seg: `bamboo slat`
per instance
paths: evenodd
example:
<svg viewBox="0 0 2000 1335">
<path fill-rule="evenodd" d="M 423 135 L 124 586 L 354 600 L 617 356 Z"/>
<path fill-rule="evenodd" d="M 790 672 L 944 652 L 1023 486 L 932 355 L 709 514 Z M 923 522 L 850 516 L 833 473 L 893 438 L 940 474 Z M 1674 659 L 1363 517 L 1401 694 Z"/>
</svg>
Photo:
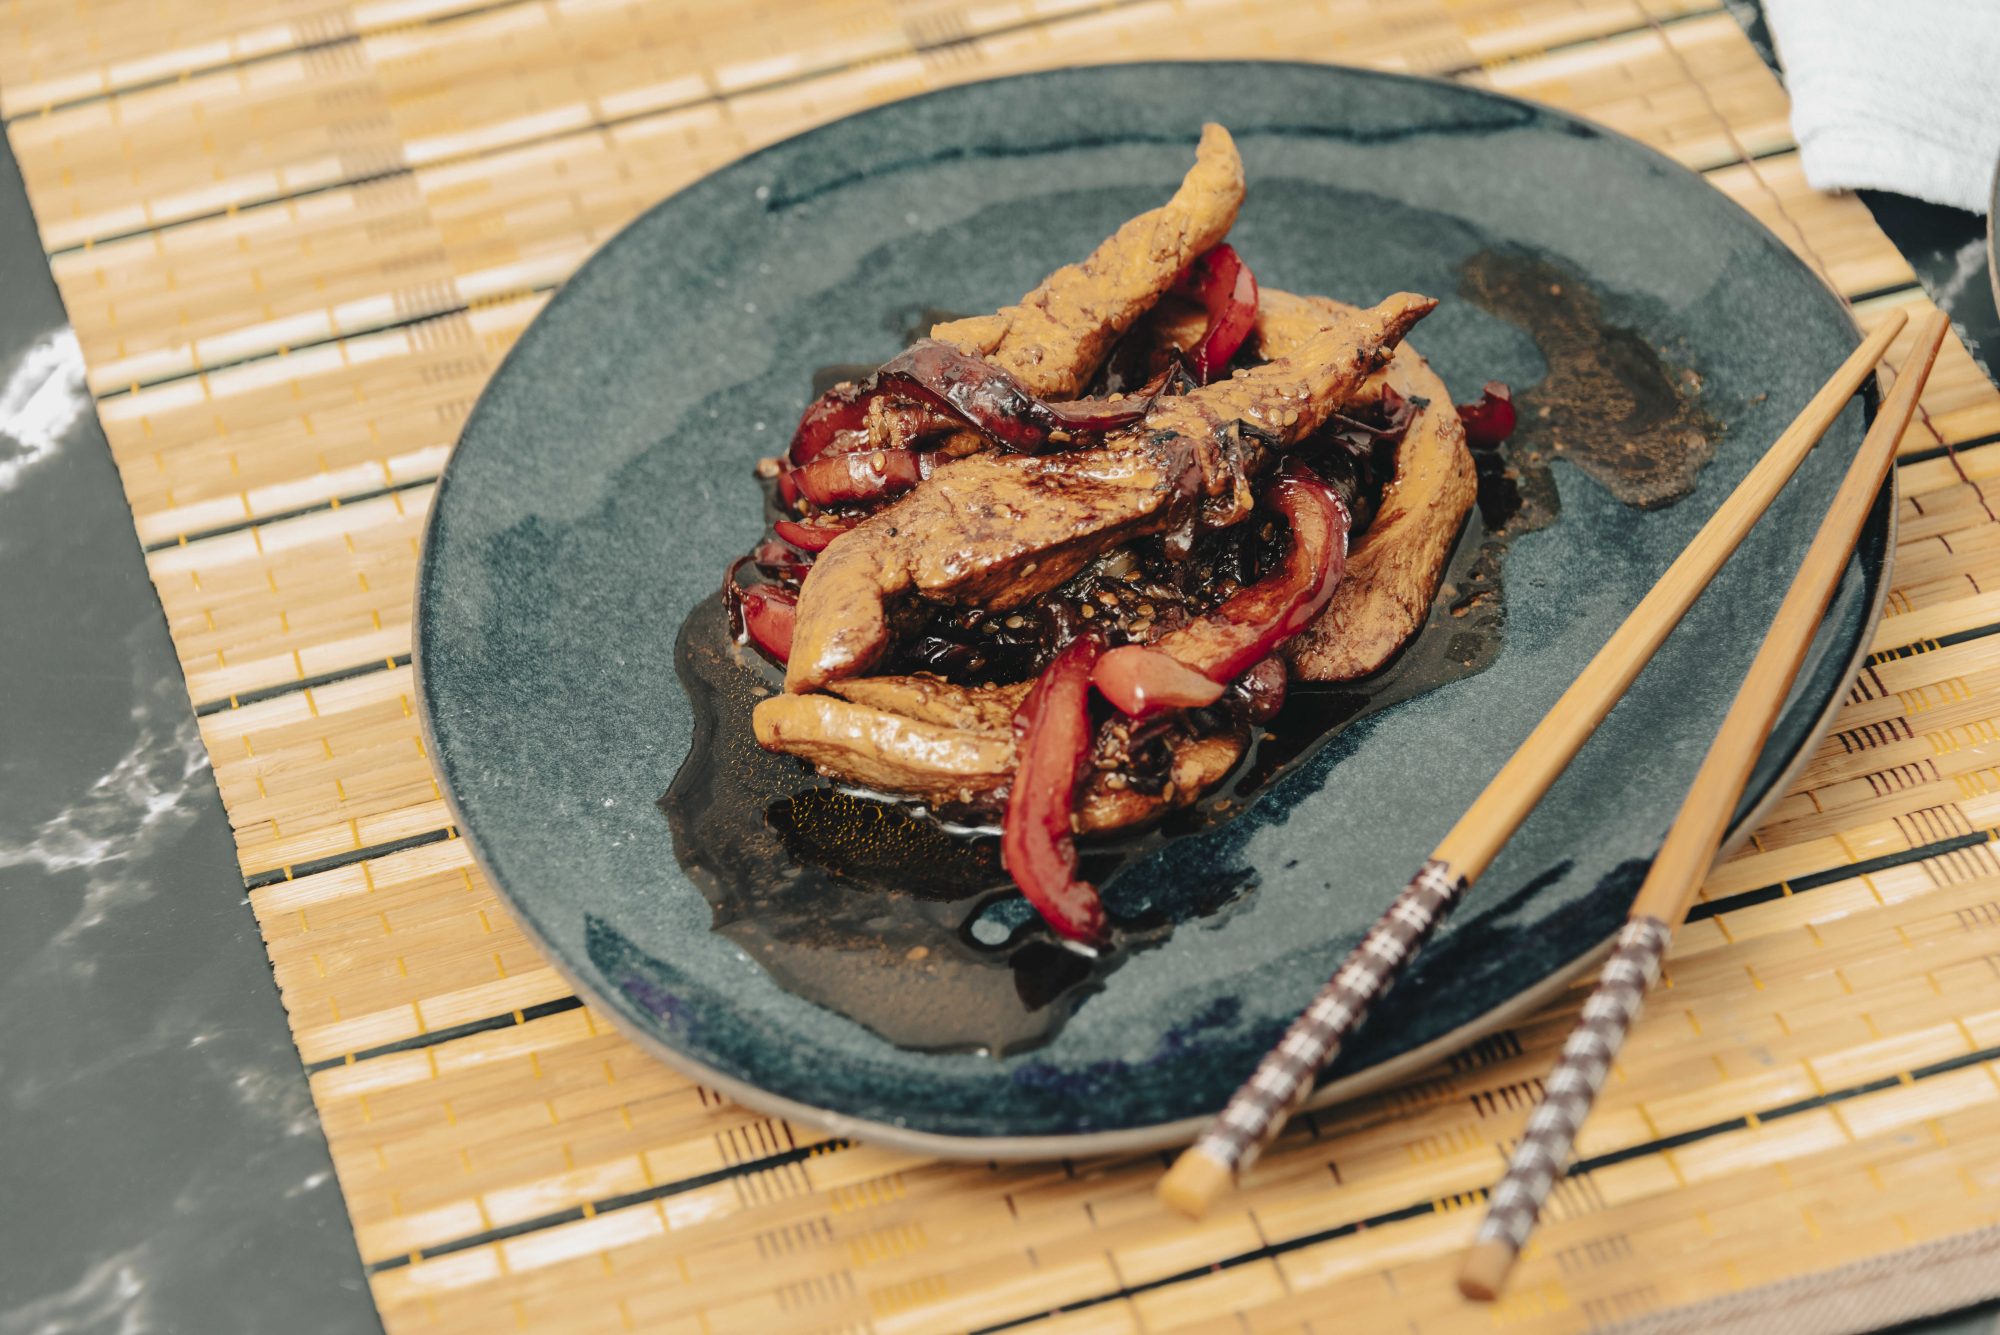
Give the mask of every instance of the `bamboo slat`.
<svg viewBox="0 0 2000 1335">
<path fill-rule="evenodd" d="M 1558 103 L 1664 148 L 1760 217 L 1872 320 L 1929 303 L 1859 203 L 1811 193 L 1791 148 L 1783 92 L 1725 13 L 1699 0 L 792 0 L 757 5 L 546 0 L 16 0 L 0 14 L 0 100 L 237 837 L 240 858 L 384 1319 L 391 1331 L 938 1331 L 1034 1320 L 1049 1331 L 1299 1330 L 1335 1311 L 1360 1328 L 1587 1330 L 1970 1230 L 2000 1218 L 2000 604 L 1999 394 L 1951 341 L 1905 441 L 1895 586 L 1874 654 L 1826 740 L 1755 839 L 1716 869 L 1585 1136 L 1591 1163 L 1564 1187 L 1498 1314 L 1460 1306 L 1451 1268 L 1581 994 L 1384 1093 L 1299 1121 L 1217 1216 L 1191 1226 L 1152 1207 L 1159 1158 L 1004 1168 L 916 1161 L 741 1110 L 647 1059 L 566 990 L 471 865 L 422 754 L 408 666 L 411 576 L 431 486 L 484 379 L 555 287 L 611 232 L 670 190 L 778 136 L 879 101 L 973 78 L 1070 62 L 1185 56 L 1299 56 L 1444 75 Z"/>
</svg>

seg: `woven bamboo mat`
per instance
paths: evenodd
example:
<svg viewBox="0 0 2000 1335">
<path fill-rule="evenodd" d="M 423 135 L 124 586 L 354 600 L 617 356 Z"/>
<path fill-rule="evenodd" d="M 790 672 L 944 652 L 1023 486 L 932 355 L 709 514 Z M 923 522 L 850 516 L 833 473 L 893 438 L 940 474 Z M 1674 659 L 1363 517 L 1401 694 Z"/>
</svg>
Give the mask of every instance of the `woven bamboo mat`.
<svg viewBox="0 0 2000 1335">
<path fill-rule="evenodd" d="M 1906 441 L 1892 611 L 1835 727 L 1793 791 L 1711 881 L 1511 1297 L 1495 1310 L 1463 1306 L 1449 1291 L 1452 1261 L 1579 1000 L 1576 995 L 1402 1087 L 1301 1121 L 1241 1193 L 1200 1225 L 1165 1219 L 1150 1203 L 1159 1159 L 999 1168 L 936 1163 L 830 1139 L 732 1106 L 643 1056 L 575 998 L 511 923 L 472 865 L 434 784 L 412 712 L 409 592 L 432 483 L 485 376 L 553 289 L 613 229 L 698 174 L 770 140 L 860 107 L 953 82 L 1082 59 L 1299 55 L 1445 75 L 1566 106 L 1663 148 L 1734 196 L 1851 298 L 1863 320 L 1927 307 L 1909 269 L 1854 201 L 1807 188 L 1788 137 L 1785 96 L 1730 19 L 1701 0 L 5 0 L 0 4 L 0 98 L 234 826 L 250 901 L 268 945 L 385 1323 L 392 1331 L 914 1331 L 1045 1321 L 1046 1330 L 1596 1329 L 1902 1251 L 2000 1220 L 2000 397 L 1954 341 Z"/>
</svg>

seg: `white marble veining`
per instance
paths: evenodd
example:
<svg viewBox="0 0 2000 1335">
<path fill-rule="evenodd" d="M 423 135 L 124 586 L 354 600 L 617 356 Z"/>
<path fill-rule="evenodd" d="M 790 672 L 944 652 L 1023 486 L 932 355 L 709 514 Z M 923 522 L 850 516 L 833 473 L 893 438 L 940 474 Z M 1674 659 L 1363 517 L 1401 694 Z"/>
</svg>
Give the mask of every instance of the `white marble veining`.
<svg viewBox="0 0 2000 1335">
<path fill-rule="evenodd" d="M 105 441 L 4 141 L 0 139 L 0 1335 L 263 1335 L 353 1335 L 379 1329 L 296 1050 L 292 1044 L 188 698 Z"/>
<path fill-rule="evenodd" d="M 114 1332 L 118 1335 L 142 1335 L 156 1328 L 148 1304 L 149 1248 L 143 1244 L 106 1257 L 89 1266 L 72 1286 L 0 1312 L 0 1335 L 72 1335 L 77 1332 Z"/>
<path fill-rule="evenodd" d="M 84 364 L 76 336 L 66 325 L 35 340 L 16 360 L 0 390 L 0 494 L 11 490 L 27 470 L 55 451 L 92 402 L 84 383 Z"/>
<path fill-rule="evenodd" d="M 1977 281 L 1983 284 L 1987 281 L 1987 248 L 1983 238 L 1975 238 L 1962 244 L 1952 255 L 1953 270 L 1937 284 L 1933 300 L 1938 306 L 1949 310 L 1971 282 Z"/>
<path fill-rule="evenodd" d="M 90 955 L 74 950 L 80 935 L 103 923 L 107 915 L 151 897 L 155 890 L 143 863 L 164 841 L 180 833 L 196 816 L 189 795 L 208 784 L 209 762 L 193 717 L 176 683 L 159 680 L 151 663 L 135 670 L 127 734 L 132 739 L 122 755 L 79 795 L 23 837 L 10 830 L 0 816 L 0 869 L 30 865 L 51 873 L 85 870 L 73 918 L 46 942 L 44 961 L 89 971 Z"/>
</svg>

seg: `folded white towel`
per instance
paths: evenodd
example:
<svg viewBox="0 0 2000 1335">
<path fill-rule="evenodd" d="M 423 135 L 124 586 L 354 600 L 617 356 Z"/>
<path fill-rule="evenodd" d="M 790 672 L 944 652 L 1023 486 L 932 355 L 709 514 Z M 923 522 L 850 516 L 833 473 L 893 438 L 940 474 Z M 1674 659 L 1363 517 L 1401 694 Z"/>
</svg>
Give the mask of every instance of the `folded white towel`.
<svg viewBox="0 0 2000 1335">
<path fill-rule="evenodd" d="M 1818 190 L 1880 188 L 1985 214 L 2000 158 L 2000 0 L 1766 0 L 1766 10 L 1793 104 L 1792 121 L 1808 181 Z"/>
</svg>

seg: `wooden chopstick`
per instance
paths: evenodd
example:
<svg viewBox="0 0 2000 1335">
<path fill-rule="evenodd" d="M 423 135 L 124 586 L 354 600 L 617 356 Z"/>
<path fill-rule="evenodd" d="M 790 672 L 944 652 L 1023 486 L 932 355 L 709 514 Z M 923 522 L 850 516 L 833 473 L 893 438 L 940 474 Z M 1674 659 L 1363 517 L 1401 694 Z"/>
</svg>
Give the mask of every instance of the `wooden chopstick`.
<svg viewBox="0 0 2000 1335">
<path fill-rule="evenodd" d="M 1912 352 L 1845 476 L 1658 854 L 1636 894 L 1627 923 L 1549 1078 L 1460 1271 L 1459 1290 L 1468 1297 L 1488 1302 L 1497 1296 L 1547 1197 L 1569 1160 L 1577 1134 L 1660 966 L 1671 935 L 1684 920 L 1859 538 L 1950 323 L 1937 311 L 1918 327 Z"/>
<path fill-rule="evenodd" d="M 1281 1129 L 1289 1113 L 1309 1096 L 1317 1076 L 1488 864 L 1599 724 L 1776 496 L 1886 351 L 1905 320 L 1896 312 L 1855 350 L 1730 494 L 1441 841 L 1421 869 L 1358 943 L 1333 977 L 1202 1134 L 1163 1177 L 1157 1190 L 1164 1204 L 1196 1218 Z"/>
</svg>

